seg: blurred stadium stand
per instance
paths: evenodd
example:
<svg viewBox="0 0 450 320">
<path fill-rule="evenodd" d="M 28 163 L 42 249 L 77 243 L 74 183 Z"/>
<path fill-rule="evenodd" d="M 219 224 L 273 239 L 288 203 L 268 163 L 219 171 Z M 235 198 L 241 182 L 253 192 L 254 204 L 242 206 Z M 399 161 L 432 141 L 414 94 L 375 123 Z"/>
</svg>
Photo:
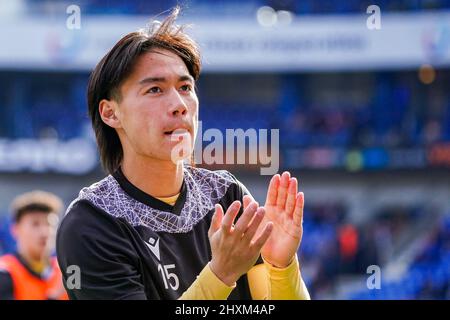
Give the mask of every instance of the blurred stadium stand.
<svg viewBox="0 0 450 320">
<path fill-rule="evenodd" d="M 413 260 L 399 279 L 393 280 L 383 280 L 379 290 L 363 290 L 351 294 L 346 298 L 353 299 L 450 299 L 450 220 L 448 216 L 438 220 L 434 228 L 415 255 Z"/>
<path fill-rule="evenodd" d="M 303 274 L 314 299 L 450 299 L 450 97 L 450 25 L 448 20 L 441 23 L 440 31 L 419 39 L 424 51 L 416 54 L 427 64 L 404 63 L 401 58 L 367 66 L 360 62 L 346 62 L 337 70 L 328 67 L 342 57 L 330 55 L 331 64 L 300 64 L 289 70 L 290 60 L 280 68 L 275 58 L 268 61 L 269 69 L 255 67 L 245 69 L 236 61 L 214 70 L 214 62 L 207 61 L 204 73 L 197 84 L 203 130 L 214 128 L 224 131 L 228 128 L 280 129 L 280 170 L 290 169 L 298 178 L 306 196 L 304 236 L 300 252 Z M 48 64 L 15 62 L 4 58 L 6 47 L 0 49 L 0 254 L 15 249 L 9 232 L 8 205 L 15 194 L 32 189 L 41 188 L 57 193 L 69 204 L 80 189 L 102 177 L 87 116 L 86 89 L 92 59 L 82 65 L 70 64 L 71 58 L 82 56 L 83 50 L 77 47 L 68 56 L 62 40 L 61 47 L 49 40 L 51 49 L 62 55 L 54 59 L 50 49 Z M 117 25 L 117 17 L 128 18 L 157 15 L 178 3 L 184 8 L 183 19 L 212 20 L 226 30 L 234 17 L 251 24 L 255 22 L 258 8 L 265 6 L 288 11 L 297 18 L 323 16 L 344 17 L 361 15 L 365 27 L 366 9 L 374 1 L 288 0 L 215 1 L 211 0 L 173 1 L 116 0 L 98 1 L 17 0 L 0 2 L 0 17 L 15 19 L 31 18 L 52 20 L 62 13 L 64 20 L 66 6 L 76 2 L 85 14 L 95 20 L 98 15 L 104 15 L 109 26 Z M 447 14 L 450 9 L 450 0 L 376 0 L 383 13 L 399 13 L 400 18 L 412 14 Z M 268 178 L 259 176 L 248 167 L 237 165 L 234 169 L 259 201 L 264 200 Z M 380 290 L 368 290 L 366 268 L 370 265 L 380 265 L 383 278 Z M 109 40 L 102 41 L 106 29 L 87 39 L 100 43 L 103 51 L 108 48 Z M 448 60 L 426 55 L 429 38 L 436 40 L 429 45 L 433 54 L 440 53 Z M 70 35 L 66 38 L 69 48 L 74 38 Z M 21 41 L 11 38 L 11 46 Z M 335 18 L 328 18 L 332 29 Z M 397 48 L 388 48 L 382 50 L 396 52 Z M 0 25 L 7 26 L 7 18 Z"/>
<path fill-rule="evenodd" d="M 98 0 L 81 0 L 76 2 L 81 6 L 87 14 L 127 14 L 131 15 L 160 13 L 177 4 L 184 5 L 189 13 L 202 13 L 206 12 L 211 13 L 211 8 L 214 8 L 213 12 L 219 15 L 228 14 L 233 15 L 245 13 L 250 14 L 254 14 L 255 10 L 262 6 L 269 6 L 277 10 L 283 10 L 290 11 L 296 14 L 345 14 L 365 11 L 369 5 L 376 4 L 372 1 L 349 0 L 345 1 L 319 0 L 304 0 L 300 1 L 292 0 L 251 0 L 243 2 L 238 0 L 197 0 L 187 1 L 165 0 L 154 1 L 138 0 L 133 1 L 111 0 L 104 1 Z M 400 0 L 396 1 L 380 0 L 375 3 L 386 10 L 404 12 L 443 9 L 450 9 L 450 1 L 446 0 Z M 40 13 L 51 12 L 57 3 L 73 3 L 69 1 L 51 0 L 26 0 L 26 6 L 30 11 Z"/>
</svg>

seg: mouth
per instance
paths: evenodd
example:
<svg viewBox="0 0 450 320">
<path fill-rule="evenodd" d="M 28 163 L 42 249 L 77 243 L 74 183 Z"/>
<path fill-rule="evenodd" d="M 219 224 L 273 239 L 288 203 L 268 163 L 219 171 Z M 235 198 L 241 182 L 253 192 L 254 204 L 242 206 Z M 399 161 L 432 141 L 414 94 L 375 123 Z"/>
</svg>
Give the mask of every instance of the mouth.
<svg viewBox="0 0 450 320">
<path fill-rule="evenodd" d="M 185 135 L 190 133 L 190 131 L 186 128 L 177 128 L 172 130 L 166 131 L 164 131 L 164 135 L 168 136 L 177 135 Z"/>
<path fill-rule="evenodd" d="M 41 240 L 39 241 L 38 242 L 39 246 L 41 247 L 45 247 L 47 244 L 47 240 Z"/>
</svg>

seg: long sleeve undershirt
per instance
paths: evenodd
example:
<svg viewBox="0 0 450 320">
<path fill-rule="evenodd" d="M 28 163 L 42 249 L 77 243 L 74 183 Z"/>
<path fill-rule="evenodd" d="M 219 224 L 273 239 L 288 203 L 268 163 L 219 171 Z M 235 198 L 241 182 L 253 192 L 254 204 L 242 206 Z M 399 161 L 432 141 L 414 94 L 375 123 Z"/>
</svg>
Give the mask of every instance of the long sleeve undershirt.
<svg viewBox="0 0 450 320">
<path fill-rule="evenodd" d="M 247 274 L 251 295 L 254 300 L 310 300 L 309 293 L 301 276 L 297 254 L 292 262 L 285 268 L 276 268 L 263 259 L 264 263 L 254 266 Z M 197 277 L 190 287 L 183 293 L 179 299 L 184 300 L 226 300 L 234 288 L 236 284 L 230 287 L 221 281 L 211 270 L 208 263 Z M 158 199 L 172 205 L 176 202 L 178 195 L 170 197 Z"/>
</svg>

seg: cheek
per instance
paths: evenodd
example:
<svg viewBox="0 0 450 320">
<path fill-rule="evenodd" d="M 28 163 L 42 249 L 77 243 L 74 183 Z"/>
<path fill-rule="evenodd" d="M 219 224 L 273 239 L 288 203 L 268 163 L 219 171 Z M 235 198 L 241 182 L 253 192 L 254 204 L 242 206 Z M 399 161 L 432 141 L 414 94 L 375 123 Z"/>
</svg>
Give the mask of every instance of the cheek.
<svg viewBox="0 0 450 320">
<path fill-rule="evenodd" d="M 34 226 L 30 226 L 29 231 L 28 231 L 31 236 L 32 234 L 32 237 L 38 237 L 42 234 L 42 230 L 43 230 L 41 226 L 37 225 L 32 225 Z"/>
<path fill-rule="evenodd" d="M 194 132 L 195 136 L 197 133 L 198 126 L 199 114 L 199 103 L 197 97 L 195 97 L 195 98 L 192 109 L 193 119 L 195 131 Z"/>
<path fill-rule="evenodd" d="M 196 114 L 198 114 L 199 105 L 199 101 L 197 96 L 195 95 L 197 94 L 193 94 L 191 98 L 192 112 Z"/>
<path fill-rule="evenodd" d="M 156 132 L 160 130 L 157 122 L 158 116 L 156 110 L 152 110 L 143 107 L 139 109 L 138 105 L 137 107 L 129 110 L 123 114 L 121 119 L 123 128 L 128 136 L 132 139 L 138 142 L 143 139 L 147 139 L 154 135 Z"/>
<path fill-rule="evenodd" d="M 27 226 L 22 226 L 22 227 L 18 233 L 18 235 L 21 241 L 26 244 L 32 246 L 36 244 L 37 242 L 38 234 L 39 234 L 37 229 L 30 225 L 25 225 Z"/>
<path fill-rule="evenodd" d="M 145 114 L 141 116 L 140 123 L 139 127 L 142 135 L 147 135 L 147 138 L 156 138 L 161 138 L 157 135 L 161 133 L 162 129 L 160 123 L 160 119 L 162 118 L 155 113 L 151 113 L 153 114 Z"/>
</svg>

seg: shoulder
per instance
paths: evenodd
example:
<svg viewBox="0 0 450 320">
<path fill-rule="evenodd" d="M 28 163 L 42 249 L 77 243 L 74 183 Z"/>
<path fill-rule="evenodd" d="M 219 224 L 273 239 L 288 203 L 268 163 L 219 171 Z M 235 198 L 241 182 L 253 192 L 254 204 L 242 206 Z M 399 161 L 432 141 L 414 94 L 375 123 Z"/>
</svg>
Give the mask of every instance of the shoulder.
<svg viewBox="0 0 450 320">
<path fill-rule="evenodd" d="M 7 268 L 0 268 L 0 287 L 4 285 L 5 283 L 10 282 L 10 281 L 12 278 L 10 273 L 8 269 L 7 271 Z"/>
<path fill-rule="evenodd" d="M 101 208 L 107 208 L 109 203 L 121 200 L 117 198 L 118 189 L 120 191 L 120 186 L 116 179 L 111 175 L 109 175 L 97 182 L 96 182 L 89 186 L 84 188 L 80 191 L 78 196 L 69 206 L 66 213 L 69 213 L 74 205 L 79 203 L 82 200 L 87 200 L 87 202 L 91 204 L 92 209 Z"/>
<path fill-rule="evenodd" d="M 203 190 L 207 190 L 210 188 L 219 191 L 219 193 L 223 194 L 229 189 L 239 188 L 242 185 L 239 181 L 233 174 L 226 170 L 210 170 L 202 168 L 198 168 L 190 166 L 185 166 L 185 177 L 187 177 L 186 182 L 191 182 L 199 186 Z"/>
<path fill-rule="evenodd" d="M 85 225 L 102 223 L 102 225 L 117 222 L 115 218 L 108 212 L 107 208 L 117 201 L 117 191 L 120 187 L 115 179 L 110 175 L 101 180 L 81 189 L 77 198 L 73 200 L 67 209 L 59 228 L 64 229 L 82 226 Z"/>
<path fill-rule="evenodd" d="M 80 237 L 88 235 L 91 236 L 97 236 L 99 231 L 101 233 L 110 231 L 119 228 L 120 222 L 114 217 L 108 214 L 102 209 L 97 207 L 87 199 L 78 199 L 72 203 L 63 218 L 59 226 L 57 233 L 57 240 L 62 237 Z"/>
<path fill-rule="evenodd" d="M 217 200 L 223 197 L 232 200 L 242 200 L 243 195 L 250 194 L 246 187 L 231 173 L 226 170 L 211 170 L 189 166 L 185 166 L 185 170 L 191 178 L 194 184 L 198 185 L 202 192 L 211 195 L 217 194 Z M 186 179 L 188 183 L 190 179 Z"/>
<path fill-rule="evenodd" d="M 82 199 L 73 203 L 70 209 L 66 214 L 59 226 L 56 237 L 56 252 L 57 260 L 61 270 L 66 270 L 67 266 L 74 265 L 83 266 L 86 268 L 96 268 L 93 264 L 98 263 L 99 267 L 105 260 L 117 255 L 132 255 L 134 252 L 131 246 L 129 230 L 125 222 L 108 214 L 91 204 L 89 201 Z"/>
<path fill-rule="evenodd" d="M 83 251 L 89 248 L 97 246 L 103 243 L 122 243 L 124 235 L 124 227 L 123 222 L 108 214 L 85 199 L 79 199 L 72 203 L 61 222 L 57 231 L 56 240 L 56 250 L 58 255 L 64 255 L 71 251 Z"/>
<path fill-rule="evenodd" d="M 9 274 L 9 270 L 11 267 L 12 263 L 15 259 L 15 256 L 12 254 L 6 254 L 2 256 L 0 256 L 0 274 Z"/>
<path fill-rule="evenodd" d="M 83 199 L 78 199 L 72 203 L 65 214 L 58 229 L 80 227 L 84 225 L 95 224 L 102 220 L 111 220 L 109 216 L 99 208 L 92 204 L 89 200 Z"/>
<path fill-rule="evenodd" d="M 186 172 L 191 175 L 196 179 L 210 182 L 219 181 L 225 181 L 231 183 L 236 183 L 237 178 L 236 180 L 235 176 L 228 171 L 226 170 L 211 170 L 203 168 L 194 167 L 189 165 L 187 165 L 183 168 L 185 168 L 185 172 Z"/>
<path fill-rule="evenodd" d="M 13 292 L 13 280 L 11 275 L 7 270 L 3 269 L 0 268 L 0 300 L 10 300 L 14 299 Z"/>
<path fill-rule="evenodd" d="M 11 263 L 15 257 L 11 254 L 7 254 L 0 257 L 0 300 L 6 300 L 13 299 L 12 290 L 13 292 L 13 281 L 12 276 L 10 270 L 14 267 Z"/>
</svg>

